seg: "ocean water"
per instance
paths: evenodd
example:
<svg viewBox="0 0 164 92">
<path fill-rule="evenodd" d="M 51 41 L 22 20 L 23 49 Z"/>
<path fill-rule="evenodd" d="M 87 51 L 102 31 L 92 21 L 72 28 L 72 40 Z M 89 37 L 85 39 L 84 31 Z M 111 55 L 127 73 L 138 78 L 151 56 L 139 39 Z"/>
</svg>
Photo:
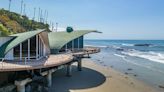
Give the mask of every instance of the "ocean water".
<svg viewBox="0 0 164 92">
<path fill-rule="evenodd" d="M 160 86 L 164 86 L 164 40 L 85 40 L 85 42 L 84 42 L 86 46 L 94 46 L 99 47 L 101 48 L 101 52 L 92 56 L 92 58 L 95 62 L 100 64 L 106 67 L 111 67 L 121 72 L 129 75 L 135 77 L 135 78 L 145 82 L 146 83 L 158 89 L 162 92 L 164 92 L 164 89 L 158 87 Z"/>
</svg>

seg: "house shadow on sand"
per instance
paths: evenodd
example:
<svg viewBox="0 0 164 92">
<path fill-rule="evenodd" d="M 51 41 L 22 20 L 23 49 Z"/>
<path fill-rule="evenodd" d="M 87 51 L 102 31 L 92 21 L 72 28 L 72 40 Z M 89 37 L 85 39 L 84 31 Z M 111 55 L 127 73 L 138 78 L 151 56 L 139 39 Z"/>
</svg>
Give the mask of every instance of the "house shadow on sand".
<svg viewBox="0 0 164 92">
<path fill-rule="evenodd" d="M 83 67 L 83 70 L 79 72 L 76 68 L 78 67 L 74 66 L 72 68 L 72 75 L 71 77 L 67 77 L 65 76 L 66 72 L 65 69 L 59 70 L 54 73 L 53 78 L 53 84 L 51 88 L 50 87 L 49 92 L 70 92 L 70 90 L 86 89 L 96 87 L 102 84 L 106 81 L 106 77 L 102 74 L 101 73 L 91 69 Z"/>
</svg>

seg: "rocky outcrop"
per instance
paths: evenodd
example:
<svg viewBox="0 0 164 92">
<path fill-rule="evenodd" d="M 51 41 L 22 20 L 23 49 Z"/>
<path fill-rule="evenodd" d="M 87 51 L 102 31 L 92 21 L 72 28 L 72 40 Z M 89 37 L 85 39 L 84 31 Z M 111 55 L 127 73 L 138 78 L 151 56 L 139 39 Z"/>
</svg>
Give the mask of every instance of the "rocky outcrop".
<svg viewBox="0 0 164 92">
<path fill-rule="evenodd" d="M 133 46 L 145 46 L 148 47 L 153 45 L 151 44 L 136 44 Z"/>
</svg>

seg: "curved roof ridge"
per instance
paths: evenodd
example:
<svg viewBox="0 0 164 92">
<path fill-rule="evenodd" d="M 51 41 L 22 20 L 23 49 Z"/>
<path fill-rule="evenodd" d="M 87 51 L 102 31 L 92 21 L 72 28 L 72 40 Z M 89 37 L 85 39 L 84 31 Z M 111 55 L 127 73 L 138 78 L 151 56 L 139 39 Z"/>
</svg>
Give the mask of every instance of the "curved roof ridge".
<svg viewBox="0 0 164 92">
<path fill-rule="evenodd" d="M 0 54 L 0 58 L 4 58 L 7 53 L 13 48 L 19 44 L 32 37 L 46 30 L 42 29 L 40 29 L 38 30 L 25 32 L 12 35 L 9 36 L 14 36 L 14 38 L 8 41 L 0 47 L 0 51 L 1 49 Z"/>
<path fill-rule="evenodd" d="M 99 31 L 95 30 L 79 30 L 77 31 L 78 30 L 71 32 L 62 31 L 64 32 L 52 32 L 48 33 L 49 41 L 50 45 L 50 49 L 60 50 L 64 45 L 73 40 L 79 37 L 89 33 L 94 32 L 101 33 Z"/>
</svg>

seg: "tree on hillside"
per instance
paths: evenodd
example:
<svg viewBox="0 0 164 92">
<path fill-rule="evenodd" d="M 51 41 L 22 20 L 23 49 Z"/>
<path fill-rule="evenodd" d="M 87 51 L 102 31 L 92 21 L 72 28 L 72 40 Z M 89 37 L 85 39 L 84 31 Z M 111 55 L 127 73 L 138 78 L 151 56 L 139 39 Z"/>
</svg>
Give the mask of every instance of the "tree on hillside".
<svg viewBox="0 0 164 92">
<path fill-rule="evenodd" d="M 12 32 L 9 33 L 16 33 L 28 31 L 32 30 L 41 29 L 47 29 L 49 32 L 49 25 L 47 24 L 41 23 L 43 22 L 39 22 L 32 20 L 30 20 L 27 16 L 23 15 L 23 16 L 17 13 L 8 11 L 3 9 L 0 9 L 0 23 L 2 23 L 5 28 Z"/>
</svg>

